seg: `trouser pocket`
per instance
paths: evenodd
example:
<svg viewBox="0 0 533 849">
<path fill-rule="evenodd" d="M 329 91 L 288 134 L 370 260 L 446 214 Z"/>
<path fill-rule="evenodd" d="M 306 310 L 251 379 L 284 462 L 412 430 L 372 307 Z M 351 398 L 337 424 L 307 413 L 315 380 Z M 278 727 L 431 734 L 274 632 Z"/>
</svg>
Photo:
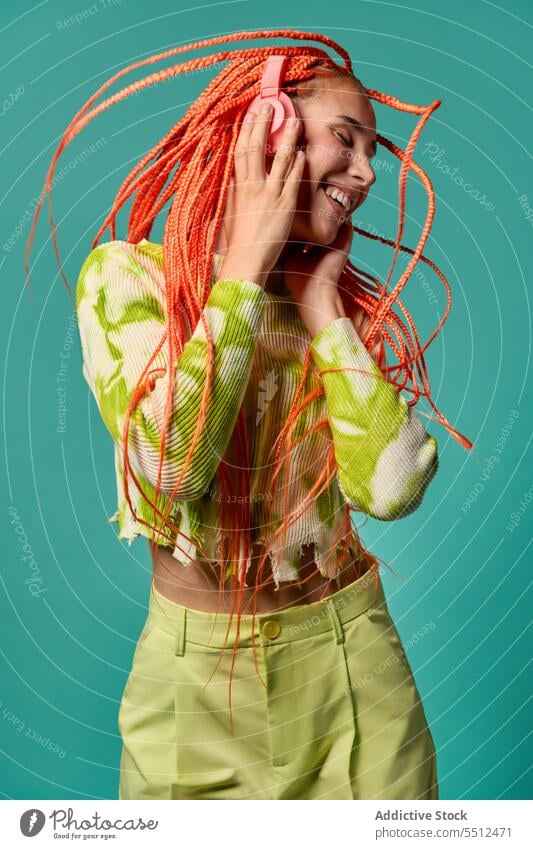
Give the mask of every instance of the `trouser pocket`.
<svg viewBox="0 0 533 849">
<path fill-rule="evenodd" d="M 120 768 L 120 799 L 171 799 L 172 787 L 175 777 L 174 666 L 176 659 L 174 652 L 174 638 L 149 620 L 141 634 L 133 657 L 132 668 L 124 689 L 119 710 L 118 723 L 122 741 Z"/>
<path fill-rule="evenodd" d="M 268 798 L 271 775 L 267 717 L 264 689 L 257 676 L 251 648 L 239 648 L 232 671 L 232 650 L 228 649 L 221 655 L 218 649 L 202 650 L 188 642 L 184 655 L 176 658 L 174 692 L 176 755 L 176 775 L 173 788 L 173 798 L 221 799 Z M 231 717 L 229 710 L 229 689 L 231 675 Z"/>
<path fill-rule="evenodd" d="M 436 778 L 435 749 L 413 673 L 385 603 L 371 607 L 347 625 L 345 647 L 356 715 L 359 742 L 353 780 L 354 799 L 413 799 L 436 798 Z"/>
</svg>

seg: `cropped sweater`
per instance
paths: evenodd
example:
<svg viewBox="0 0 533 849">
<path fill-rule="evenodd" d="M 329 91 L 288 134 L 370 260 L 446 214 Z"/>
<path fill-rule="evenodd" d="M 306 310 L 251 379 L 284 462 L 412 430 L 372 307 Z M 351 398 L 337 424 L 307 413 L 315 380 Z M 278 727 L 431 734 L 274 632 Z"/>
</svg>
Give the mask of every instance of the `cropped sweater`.
<svg viewBox="0 0 533 849">
<path fill-rule="evenodd" d="M 231 438 L 240 408 L 245 412 L 249 450 L 251 542 L 262 542 L 280 523 L 285 511 L 299 506 L 325 466 L 332 442 L 338 470 L 328 487 L 289 526 L 282 544 L 274 545 L 269 554 L 274 583 L 298 579 L 298 565 L 303 546 L 311 544 L 322 576 L 335 574 L 335 558 L 352 526 L 346 529 L 347 504 L 379 520 L 391 521 L 412 513 L 419 506 L 428 485 L 438 467 L 438 446 L 406 401 L 386 379 L 363 344 L 350 317 L 333 319 L 311 338 L 290 295 L 274 295 L 247 279 L 217 279 L 215 271 L 222 257 L 215 255 L 210 291 L 203 310 L 213 341 L 214 360 L 213 381 L 203 428 L 173 501 L 169 517 L 180 533 L 172 538 L 173 555 L 186 565 L 191 558 L 219 560 L 221 539 L 220 516 L 221 494 L 218 466 L 231 447 Z M 117 240 L 96 247 L 81 268 L 76 290 L 76 304 L 83 358 L 83 375 L 92 392 L 102 418 L 114 441 L 118 509 L 108 520 L 119 524 L 118 537 L 131 541 L 140 534 L 168 546 L 170 541 L 134 518 L 123 492 L 122 436 L 125 413 L 133 390 L 165 331 L 166 301 L 162 246 L 144 240 L 137 245 Z M 128 447 L 129 460 L 142 487 L 163 513 L 185 462 L 197 425 L 205 380 L 207 344 L 203 324 L 200 320 L 176 361 L 175 374 L 168 374 L 168 349 L 165 342 L 151 366 L 156 376 L 149 394 L 142 396 L 131 416 Z M 287 417 L 303 373 L 303 359 L 310 345 L 312 363 L 302 397 L 322 383 L 325 392 L 302 412 L 302 433 L 311 430 L 290 452 L 290 475 L 279 475 L 276 490 L 268 504 L 265 498 L 272 476 L 271 447 Z M 159 466 L 159 449 L 168 385 L 170 379 L 176 382 L 172 415 L 169 421 L 158 501 L 154 498 Z M 160 529 L 161 520 L 131 482 L 128 491 L 138 517 Z M 335 367 L 362 369 L 358 371 L 318 372 Z M 312 430 L 314 422 L 325 421 L 327 426 Z"/>
</svg>

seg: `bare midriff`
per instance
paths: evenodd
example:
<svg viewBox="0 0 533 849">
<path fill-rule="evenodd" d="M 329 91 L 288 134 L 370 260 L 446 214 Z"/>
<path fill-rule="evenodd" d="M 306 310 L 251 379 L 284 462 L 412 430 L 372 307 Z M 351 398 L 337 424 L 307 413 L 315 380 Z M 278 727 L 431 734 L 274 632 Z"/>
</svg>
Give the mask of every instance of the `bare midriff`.
<svg viewBox="0 0 533 849">
<path fill-rule="evenodd" d="M 355 560 L 352 552 L 348 551 L 339 559 L 338 578 L 329 579 L 322 576 L 318 570 L 314 558 L 312 545 L 303 548 L 300 559 L 299 582 L 281 582 L 277 590 L 272 576 L 269 558 L 264 562 L 260 590 L 255 590 L 257 571 L 263 551 L 263 544 L 255 544 L 252 548 L 251 565 L 247 574 L 247 586 L 242 589 L 242 613 L 262 614 L 298 605 L 314 603 L 348 586 L 364 574 L 369 565 L 365 558 Z M 188 608 L 210 612 L 236 612 L 237 602 L 235 591 L 237 587 L 236 578 L 229 578 L 220 586 L 220 569 L 206 561 L 187 561 L 187 565 L 174 559 L 172 548 L 152 544 L 150 548 L 152 558 L 154 585 L 156 591 L 175 603 Z"/>
</svg>

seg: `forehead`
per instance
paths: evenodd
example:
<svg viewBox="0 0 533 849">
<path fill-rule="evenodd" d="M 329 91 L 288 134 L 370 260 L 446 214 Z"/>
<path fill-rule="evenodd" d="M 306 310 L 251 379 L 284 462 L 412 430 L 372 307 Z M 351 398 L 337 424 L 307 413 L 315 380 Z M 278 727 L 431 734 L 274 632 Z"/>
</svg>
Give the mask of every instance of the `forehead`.
<svg viewBox="0 0 533 849">
<path fill-rule="evenodd" d="M 371 131 L 375 133 L 376 125 L 375 114 L 368 96 L 348 80 L 336 79 L 320 81 L 314 97 L 305 102 L 304 115 L 325 121 L 342 115 L 351 117 L 358 121 Z"/>
</svg>

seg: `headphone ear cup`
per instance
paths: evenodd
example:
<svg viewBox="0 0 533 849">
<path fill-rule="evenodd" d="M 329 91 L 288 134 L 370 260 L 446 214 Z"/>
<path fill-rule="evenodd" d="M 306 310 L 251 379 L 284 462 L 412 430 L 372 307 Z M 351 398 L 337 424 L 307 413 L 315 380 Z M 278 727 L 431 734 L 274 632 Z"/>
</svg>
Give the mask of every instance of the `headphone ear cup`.
<svg viewBox="0 0 533 849">
<path fill-rule="evenodd" d="M 287 121 L 290 117 L 294 117 L 298 115 L 296 108 L 292 100 L 284 93 L 281 91 L 278 98 L 271 98 L 278 103 L 278 110 L 279 118 L 274 126 L 272 122 L 268 140 L 269 142 L 274 155 L 282 143 L 285 135 Z"/>
</svg>

